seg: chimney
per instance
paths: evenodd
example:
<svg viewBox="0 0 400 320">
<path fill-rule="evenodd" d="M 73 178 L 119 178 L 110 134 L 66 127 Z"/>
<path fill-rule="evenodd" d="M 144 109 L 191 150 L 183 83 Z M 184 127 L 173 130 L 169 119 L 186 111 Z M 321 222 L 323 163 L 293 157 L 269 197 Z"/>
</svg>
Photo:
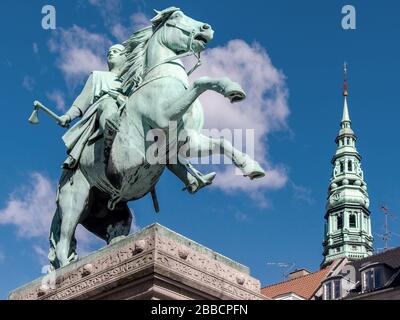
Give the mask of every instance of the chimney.
<svg viewBox="0 0 400 320">
<path fill-rule="evenodd" d="M 303 276 L 305 276 L 311 273 L 308 270 L 304 269 L 298 269 L 290 273 L 288 278 L 290 279 L 288 280 L 291 280 L 299 278 Z"/>
</svg>

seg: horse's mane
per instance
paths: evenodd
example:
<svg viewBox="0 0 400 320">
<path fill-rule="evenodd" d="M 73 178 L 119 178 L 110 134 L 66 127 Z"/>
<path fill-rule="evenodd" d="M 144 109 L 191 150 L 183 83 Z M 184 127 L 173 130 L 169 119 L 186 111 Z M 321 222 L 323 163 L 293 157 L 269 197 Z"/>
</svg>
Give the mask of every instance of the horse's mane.
<svg viewBox="0 0 400 320">
<path fill-rule="evenodd" d="M 139 86 L 142 82 L 145 71 L 146 61 L 146 53 L 149 41 L 156 31 L 162 26 L 172 13 L 181 9 L 175 7 L 171 7 L 161 11 L 156 11 L 157 15 L 151 20 L 152 26 L 147 27 L 136 32 L 126 41 L 122 44 L 125 46 L 127 54 L 127 60 L 124 65 L 120 74 L 120 77 L 122 81 L 122 89 L 125 94 L 129 95 L 135 87 Z"/>
<path fill-rule="evenodd" d="M 153 27 L 151 26 L 140 30 L 136 32 L 126 41 L 122 44 L 126 47 L 127 55 L 127 60 L 124 65 L 121 72 L 122 88 L 124 93 L 128 95 L 132 89 L 140 85 L 143 75 L 145 71 L 146 58 L 146 54 L 148 43 L 153 34 Z"/>
</svg>

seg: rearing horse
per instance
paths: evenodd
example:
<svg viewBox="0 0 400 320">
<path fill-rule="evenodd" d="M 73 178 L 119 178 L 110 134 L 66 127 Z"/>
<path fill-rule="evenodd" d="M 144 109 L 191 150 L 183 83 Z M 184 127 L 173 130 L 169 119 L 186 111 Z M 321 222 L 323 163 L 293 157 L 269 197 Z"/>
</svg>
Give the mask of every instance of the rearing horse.
<svg viewBox="0 0 400 320">
<path fill-rule="evenodd" d="M 187 72 L 179 58 L 191 54 L 199 54 L 212 39 L 214 33 L 210 25 L 192 19 L 186 16 L 177 8 L 170 8 L 160 12 L 152 20 L 153 26 L 136 32 L 125 44 L 128 54 L 127 63 L 121 76 L 125 93 L 130 95 L 127 103 L 121 110 L 119 129 L 115 137 L 109 159 L 105 160 L 103 151 L 104 143 L 102 139 L 88 143 L 82 153 L 79 166 L 75 171 L 68 170 L 64 171 L 59 184 L 57 196 L 57 208 L 51 228 L 49 260 L 55 269 L 67 265 L 77 259 L 76 250 L 75 230 L 79 223 L 108 243 L 114 242 L 129 234 L 132 218 L 127 202 L 141 198 L 154 189 L 167 164 L 159 163 L 149 163 L 146 154 L 150 145 L 146 138 L 151 130 L 157 129 L 167 133 L 171 121 L 175 121 L 179 132 L 187 131 L 186 147 L 190 155 L 201 156 L 205 154 L 225 154 L 250 179 L 261 178 L 266 174 L 258 163 L 245 154 L 236 149 L 226 140 L 209 138 L 199 133 L 203 127 L 203 109 L 197 98 L 207 90 L 216 91 L 234 102 L 244 99 L 245 95 L 239 84 L 233 82 L 227 78 L 199 78 L 190 85 Z M 169 165 L 179 173 L 180 166 Z M 183 144 L 176 141 L 179 149 Z M 105 95 L 102 99 L 113 99 Z M 184 156 L 180 156 L 181 161 L 185 161 Z"/>
</svg>

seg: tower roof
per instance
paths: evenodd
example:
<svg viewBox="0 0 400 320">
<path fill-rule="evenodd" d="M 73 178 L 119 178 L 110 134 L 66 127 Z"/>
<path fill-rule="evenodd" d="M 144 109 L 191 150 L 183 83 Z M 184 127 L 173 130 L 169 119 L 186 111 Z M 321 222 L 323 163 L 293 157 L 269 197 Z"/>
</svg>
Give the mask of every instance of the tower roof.
<svg viewBox="0 0 400 320">
<path fill-rule="evenodd" d="M 348 107 L 347 96 L 345 96 L 344 99 L 344 104 L 343 111 L 342 122 L 341 120 L 342 124 L 344 122 L 351 122 L 349 114 Z"/>
<path fill-rule="evenodd" d="M 348 98 L 348 85 L 347 81 L 348 75 L 348 70 L 347 63 L 345 63 L 344 66 L 344 79 L 343 90 L 344 102 L 342 122 L 351 122 L 348 109 L 347 96 Z"/>
<path fill-rule="evenodd" d="M 348 137 L 352 137 L 355 141 L 356 137 L 351 127 L 351 121 L 349 113 L 348 100 L 348 84 L 347 80 L 348 76 L 348 68 L 346 62 L 344 65 L 344 74 L 343 93 L 344 101 L 342 119 L 340 124 L 340 128 L 341 128 L 337 137 L 337 141 L 344 136 Z M 351 149 L 354 149 L 353 151 L 355 151 L 355 146 L 351 146 Z M 350 148 L 345 148 L 348 149 Z"/>
</svg>

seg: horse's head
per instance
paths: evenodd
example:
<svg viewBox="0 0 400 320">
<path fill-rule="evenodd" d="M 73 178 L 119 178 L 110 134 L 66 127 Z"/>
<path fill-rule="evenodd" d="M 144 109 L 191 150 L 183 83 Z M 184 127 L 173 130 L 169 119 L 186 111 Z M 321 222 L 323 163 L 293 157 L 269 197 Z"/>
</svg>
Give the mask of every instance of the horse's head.
<svg viewBox="0 0 400 320">
<path fill-rule="evenodd" d="M 209 24 L 197 21 L 185 15 L 180 9 L 174 7 L 158 12 L 157 16 L 152 19 L 153 25 L 157 28 L 160 33 L 160 37 L 162 44 L 178 54 L 185 53 L 191 51 L 198 53 L 204 50 L 206 46 L 213 38 L 214 32 Z"/>
</svg>

